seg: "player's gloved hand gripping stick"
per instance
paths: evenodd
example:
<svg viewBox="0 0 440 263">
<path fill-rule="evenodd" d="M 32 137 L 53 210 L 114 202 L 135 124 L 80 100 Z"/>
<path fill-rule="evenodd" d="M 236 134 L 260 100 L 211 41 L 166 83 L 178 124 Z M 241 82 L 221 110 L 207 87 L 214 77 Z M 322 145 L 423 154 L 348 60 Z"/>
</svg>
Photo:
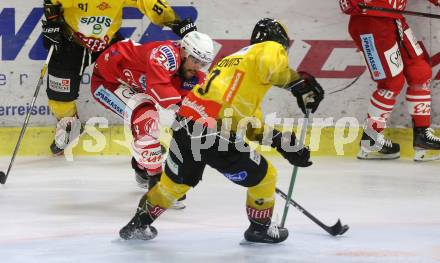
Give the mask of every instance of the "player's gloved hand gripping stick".
<svg viewBox="0 0 440 263">
<path fill-rule="evenodd" d="M 32 110 L 28 110 L 26 115 L 17 143 L 13 152 L 9 166 L 7 171 L 5 174 L 2 170 L 0 173 L 0 182 L 1 184 L 5 184 L 13 164 L 20 145 L 21 141 L 23 137 L 29 121 L 31 113 L 31 111 Z M 30 109 L 34 107 L 41 85 L 42 86 L 45 74 L 46 74 L 47 68 L 51 57 L 54 50 L 54 45 L 52 45 L 49 50 L 48 54 L 42 69 L 41 70 L 40 77 L 38 82 L 30 105 Z"/>
</svg>

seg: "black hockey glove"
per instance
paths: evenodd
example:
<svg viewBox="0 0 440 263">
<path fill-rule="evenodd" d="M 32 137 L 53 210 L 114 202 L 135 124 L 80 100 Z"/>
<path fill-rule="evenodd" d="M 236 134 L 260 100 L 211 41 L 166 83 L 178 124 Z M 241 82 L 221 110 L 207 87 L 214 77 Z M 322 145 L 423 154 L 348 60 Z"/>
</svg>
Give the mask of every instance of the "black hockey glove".
<svg viewBox="0 0 440 263">
<path fill-rule="evenodd" d="M 306 108 L 311 109 L 312 113 L 314 113 L 323 99 L 324 97 L 324 91 L 320 84 L 316 80 L 313 76 L 305 72 L 298 72 L 302 78 L 289 84 L 288 88 L 296 98 L 298 105 L 301 109 L 303 113 L 306 113 Z"/>
<path fill-rule="evenodd" d="M 285 159 L 289 161 L 290 164 L 300 167 L 307 167 L 313 164 L 310 160 L 310 151 L 307 146 L 300 149 L 295 149 L 296 135 L 292 132 L 289 138 L 288 134 L 283 135 L 279 130 L 274 130 L 271 146 L 277 150 Z M 292 147 L 294 149 L 288 149 Z"/>
<path fill-rule="evenodd" d="M 181 21 L 177 21 L 170 24 L 169 26 L 175 34 L 182 38 L 188 33 L 193 31 L 197 31 L 197 27 L 191 19 L 192 18 L 187 18 Z"/>
<path fill-rule="evenodd" d="M 63 38 L 61 30 L 62 24 L 62 22 L 58 20 L 44 21 L 43 19 L 42 24 L 43 22 L 42 26 L 44 43 L 45 47 L 49 49 L 52 44 L 54 47 L 56 52 L 60 52 L 63 41 Z"/>
</svg>

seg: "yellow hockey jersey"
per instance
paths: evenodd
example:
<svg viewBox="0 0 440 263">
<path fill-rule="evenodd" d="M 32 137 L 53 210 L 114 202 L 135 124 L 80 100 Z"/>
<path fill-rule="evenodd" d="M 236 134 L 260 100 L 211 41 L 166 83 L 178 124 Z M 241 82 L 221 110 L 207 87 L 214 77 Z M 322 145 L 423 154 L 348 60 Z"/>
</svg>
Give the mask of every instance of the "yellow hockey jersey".
<svg viewBox="0 0 440 263">
<path fill-rule="evenodd" d="M 230 123 L 231 130 L 236 131 L 239 123 L 243 118 L 252 117 L 258 117 L 261 121 L 261 104 L 264 96 L 269 89 L 273 86 L 284 87 L 291 82 L 300 78 L 297 72 L 290 68 L 288 64 L 288 56 L 286 51 L 281 44 L 271 41 L 266 41 L 246 47 L 235 53 L 224 58 L 215 65 L 210 72 L 205 83 L 201 86 L 195 86 L 191 92 L 185 97 L 179 111 L 179 115 L 204 123 L 208 126 L 213 127 L 227 118 Z"/>
<path fill-rule="evenodd" d="M 75 38 L 92 51 L 101 51 L 107 46 L 112 39 L 115 33 L 120 29 L 122 21 L 122 11 L 123 7 L 136 7 L 151 20 L 154 24 L 163 25 L 176 20 L 177 16 L 166 0 L 50 0 L 54 4 L 60 4 L 63 9 L 63 17 L 69 29 L 73 33 Z"/>
</svg>

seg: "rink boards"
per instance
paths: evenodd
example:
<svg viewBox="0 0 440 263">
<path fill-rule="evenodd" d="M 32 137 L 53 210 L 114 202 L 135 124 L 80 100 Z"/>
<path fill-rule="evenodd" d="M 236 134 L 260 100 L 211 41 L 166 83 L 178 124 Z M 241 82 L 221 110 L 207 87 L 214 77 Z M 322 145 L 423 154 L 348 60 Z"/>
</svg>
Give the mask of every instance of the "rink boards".
<svg viewBox="0 0 440 263">
<path fill-rule="evenodd" d="M 262 17 L 277 17 L 286 24 L 293 42 L 289 52 L 290 66 L 303 71 L 307 71 L 316 76 L 326 91 L 326 96 L 315 117 L 332 117 L 336 120 L 345 117 L 353 117 L 362 122 L 366 115 L 371 93 L 375 88 L 363 59 L 347 32 L 348 17 L 339 10 L 338 1 L 302 0 L 279 0 L 276 5 L 264 0 L 244 1 L 246 0 L 206 1 L 172 0 L 172 4 L 181 17 L 192 17 L 201 32 L 208 32 L 215 41 L 216 60 L 249 44 L 249 39 L 254 24 Z M 28 106 L 31 100 L 43 61 L 46 57 L 46 51 L 42 45 L 40 20 L 43 14 L 40 0 L 18 1 L 10 0 L 2 0 L 0 6 L 0 126 L 21 126 Z M 433 95 L 432 120 L 435 127 L 440 126 L 440 108 L 436 103 L 440 97 L 439 67 L 440 59 L 440 24 L 433 19 L 417 18 L 407 17 L 417 39 L 423 40 L 423 47 L 430 55 L 433 67 Z M 124 10 L 124 19 L 121 30 L 124 36 L 140 42 L 168 39 L 175 39 L 169 29 L 155 26 L 134 8 Z M 84 121 L 96 116 L 105 116 L 111 124 L 122 124 L 122 121 L 107 112 L 90 97 L 90 68 L 84 74 L 78 104 L 80 118 Z M 272 90 L 263 101 L 264 112 L 276 112 L 283 117 L 297 117 L 301 115 L 294 98 L 280 91 Z M 30 121 L 31 126 L 50 126 L 56 123 L 47 108 L 47 96 L 43 85 Z M 411 123 L 402 94 L 397 102 L 390 126 L 395 127 L 409 127 Z M 440 14 L 440 8 L 431 7 L 428 1 L 410 1 L 407 10 Z"/>
</svg>

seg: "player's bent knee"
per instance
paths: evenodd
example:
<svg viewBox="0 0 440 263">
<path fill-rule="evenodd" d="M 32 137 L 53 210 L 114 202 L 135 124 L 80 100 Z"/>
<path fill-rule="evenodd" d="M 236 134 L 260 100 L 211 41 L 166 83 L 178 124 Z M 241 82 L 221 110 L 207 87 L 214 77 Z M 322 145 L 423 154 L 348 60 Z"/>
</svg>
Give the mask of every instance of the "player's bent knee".
<svg viewBox="0 0 440 263">
<path fill-rule="evenodd" d="M 262 157 L 262 161 L 264 160 L 265 164 L 261 166 L 267 169 L 261 169 L 257 171 L 252 171 L 252 173 L 249 171 L 243 171 L 233 174 L 223 173 L 227 178 L 237 184 L 249 188 L 249 189 L 261 187 L 261 186 L 266 187 L 275 187 L 276 181 L 276 170 L 271 163 L 267 161 Z"/>
<path fill-rule="evenodd" d="M 263 195 L 267 196 L 271 196 L 274 195 L 277 178 L 277 173 L 275 168 L 269 161 L 268 163 L 268 167 L 265 175 L 261 181 L 257 184 L 254 186 L 248 188 L 251 193 L 254 189 L 255 190 L 266 193 Z"/>
<path fill-rule="evenodd" d="M 390 78 L 376 82 L 378 83 L 377 88 L 380 89 L 391 91 L 393 92 L 394 96 L 397 96 L 401 91 L 404 86 L 405 82 L 405 78 L 402 72 L 396 76 L 392 78 Z"/>
<path fill-rule="evenodd" d="M 423 85 L 431 80 L 432 76 L 432 70 L 431 66 L 423 59 L 421 58 L 416 61 L 417 62 L 412 63 L 409 65 L 407 65 L 406 77 L 409 85 L 412 86 L 419 86 L 420 88 L 424 88 Z"/>
<path fill-rule="evenodd" d="M 77 112 L 76 104 L 75 101 L 70 101 L 66 102 L 62 101 L 58 101 L 49 99 L 48 101 L 48 105 L 51 111 L 58 120 L 62 119 L 62 118 L 75 116 Z"/>
<path fill-rule="evenodd" d="M 124 121 L 127 123 L 132 123 L 133 121 L 141 116 L 146 112 L 157 112 L 157 111 L 153 103 L 147 94 L 137 93 L 128 98 L 125 102 L 126 105 L 124 115 Z"/>
<path fill-rule="evenodd" d="M 166 208 L 170 208 L 173 202 L 183 196 L 190 188 L 190 186 L 183 184 L 178 184 L 171 180 L 167 174 L 164 171 L 161 176 L 160 182 L 153 187 L 148 193 L 147 195 L 150 202 L 161 207 Z"/>
</svg>

